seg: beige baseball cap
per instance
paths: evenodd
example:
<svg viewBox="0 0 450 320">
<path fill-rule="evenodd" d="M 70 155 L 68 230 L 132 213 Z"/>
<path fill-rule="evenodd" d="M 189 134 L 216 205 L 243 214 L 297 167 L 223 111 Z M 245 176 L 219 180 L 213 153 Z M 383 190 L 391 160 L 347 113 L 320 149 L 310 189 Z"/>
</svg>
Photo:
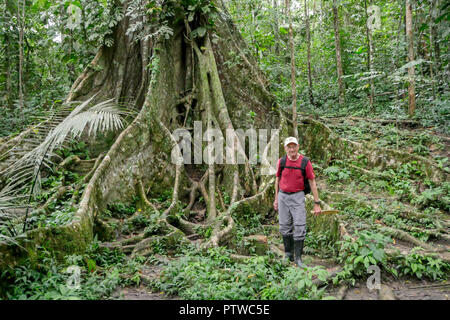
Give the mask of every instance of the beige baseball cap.
<svg viewBox="0 0 450 320">
<path fill-rule="evenodd" d="M 284 145 L 285 147 L 290 143 L 294 143 L 298 145 L 298 140 L 294 137 L 289 137 L 285 139 Z"/>
</svg>

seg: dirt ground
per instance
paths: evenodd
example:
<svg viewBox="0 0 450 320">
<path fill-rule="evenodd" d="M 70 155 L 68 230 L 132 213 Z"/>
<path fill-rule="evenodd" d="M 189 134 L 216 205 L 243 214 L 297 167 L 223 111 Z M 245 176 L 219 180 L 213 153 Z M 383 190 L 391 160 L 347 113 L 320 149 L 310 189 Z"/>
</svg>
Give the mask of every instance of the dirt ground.
<svg viewBox="0 0 450 320">
<path fill-rule="evenodd" d="M 123 300 L 175 300 L 178 298 L 170 297 L 160 293 L 156 293 L 152 292 L 144 286 L 138 287 L 127 287 L 118 289 L 111 297 L 112 299 Z"/>
<path fill-rule="evenodd" d="M 439 282 L 435 282 L 413 278 L 406 278 L 398 279 L 391 277 L 382 277 L 381 283 L 390 288 L 395 298 L 399 300 L 450 300 L 450 283 L 448 281 Z M 177 300 L 181 298 L 174 296 L 169 296 L 160 292 L 153 292 L 143 284 L 138 287 L 126 287 L 117 289 L 111 297 L 112 299 L 125 300 Z M 365 281 L 359 281 L 352 287 L 348 288 L 342 300 L 379 300 L 379 293 L 377 289 L 369 290 Z M 329 259 L 319 259 L 312 256 L 305 256 L 305 263 L 308 262 L 308 266 L 323 265 L 331 274 L 338 266 Z M 148 265 L 140 271 L 149 278 L 157 278 L 162 270 L 162 266 L 154 265 Z M 330 284 L 326 291 L 327 295 L 338 296 L 339 287 L 332 287 Z"/>
<path fill-rule="evenodd" d="M 450 296 L 450 285 L 441 287 L 425 287 L 431 285 L 435 285 L 437 284 L 423 280 L 407 280 L 405 281 L 399 281 L 388 284 L 395 296 L 399 300 L 449 300 Z M 118 289 L 111 297 L 112 299 L 125 300 L 178 300 L 179 297 L 170 296 L 160 293 L 151 292 L 149 289 L 142 285 L 139 287 L 127 287 Z M 348 289 L 343 299 L 344 300 L 378 300 L 378 293 L 377 289 L 371 290 L 368 289 L 365 282 L 359 282 L 353 287 Z M 336 296 L 338 289 L 334 288 L 328 292 L 329 295 Z"/>
<path fill-rule="evenodd" d="M 447 281 L 440 283 L 424 280 L 412 279 L 406 280 L 400 279 L 402 280 L 390 281 L 388 280 L 385 284 L 390 287 L 396 299 L 401 300 L 450 300 L 450 283 Z M 357 282 L 354 287 L 350 287 L 343 298 L 343 300 L 379 300 L 378 291 L 377 289 L 370 290 L 368 289 L 365 281 Z M 334 297 L 337 294 L 338 288 L 333 288 L 327 292 Z"/>
</svg>

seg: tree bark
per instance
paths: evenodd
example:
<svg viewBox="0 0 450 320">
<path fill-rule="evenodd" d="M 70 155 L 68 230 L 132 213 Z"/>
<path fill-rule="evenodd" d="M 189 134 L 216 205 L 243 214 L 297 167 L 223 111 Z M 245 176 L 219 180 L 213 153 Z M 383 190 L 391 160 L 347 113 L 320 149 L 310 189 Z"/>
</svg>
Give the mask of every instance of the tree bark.
<svg viewBox="0 0 450 320">
<path fill-rule="evenodd" d="M 278 0 L 273 0 L 274 20 L 274 28 L 275 40 L 274 49 L 276 56 L 278 56 L 280 52 L 279 43 L 280 38 L 279 35 L 279 25 Z"/>
<path fill-rule="evenodd" d="M 24 49 L 24 37 L 25 15 L 25 0 L 22 0 L 22 3 L 18 2 L 17 5 L 17 15 L 19 31 L 19 81 L 18 86 L 19 104 L 19 108 L 21 109 L 22 117 L 22 121 L 24 118 L 24 105 L 23 82 L 23 71 Z M 20 9 L 22 5 L 22 10 Z"/>
<path fill-rule="evenodd" d="M 5 33 L 5 68 L 6 66 L 5 77 L 6 78 L 5 85 L 6 105 L 10 107 L 11 95 L 11 91 L 12 87 L 11 76 L 10 55 L 10 47 L 9 49 L 10 44 L 9 37 L 7 33 Z"/>
<path fill-rule="evenodd" d="M 293 135 L 298 139 L 297 117 L 298 119 L 297 112 L 297 99 L 296 78 L 296 74 L 295 55 L 294 44 L 293 31 L 291 11 L 291 4 L 290 0 L 286 0 L 285 3 L 286 10 L 289 23 L 289 43 L 290 49 L 291 71 L 291 81 L 292 103 L 292 109 L 293 131 Z"/>
<path fill-rule="evenodd" d="M 369 82 L 370 86 L 369 101 L 370 108 L 373 112 L 374 108 L 374 100 L 375 92 L 374 81 L 372 77 L 373 75 L 373 43 L 371 31 L 368 25 L 367 1 L 368 0 L 364 0 L 365 11 L 366 19 L 366 34 L 368 46 L 367 57 L 367 70 L 368 70 L 370 74 L 370 78 Z"/>
<path fill-rule="evenodd" d="M 433 51 L 434 37 L 433 31 L 434 27 L 434 5 L 435 1 L 431 1 L 430 6 L 430 10 L 429 21 L 430 25 L 429 38 L 429 55 L 430 55 L 429 59 L 431 63 L 430 64 L 429 68 L 430 72 L 430 76 L 432 85 L 433 99 L 436 99 L 436 87 L 434 75 L 435 61 L 434 57 L 435 55 Z"/>
<path fill-rule="evenodd" d="M 412 18 L 412 5 L 410 0 L 406 0 L 406 28 L 408 48 L 408 61 L 410 62 L 414 61 L 414 43 L 413 39 Z M 415 115 L 415 78 L 414 74 L 415 70 L 414 66 L 408 67 L 408 74 L 409 84 L 408 88 L 409 104 L 408 112 L 411 117 Z"/>
<path fill-rule="evenodd" d="M 433 59 L 434 69 L 436 77 L 437 78 L 439 79 L 439 72 L 441 67 L 440 52 L 440 46 L 438 40 L 438 34 L 439 24 L 435 24 L 435 20 L 439 15 L 440 10 L 439 7 L 439 1 L 431 1 L 432 11 L 431 17 L 432 23 L 430 28 L 432 37 L 431 46 L 433 46 Z"/>
<path fill-rule="evenodd" d="M 341 49 L 339 29 L 339 20 L 338 11 L 337 0 L 333 0 L 333 17 L 335 37 L 336 59 L 337 72 L 339 91 L 339 102 L 342 106 L 345 101 L 345 87 L 343 79 L 343 73 L 341 53 Z"/>
<path fill-rule="evenodd" d="M 65 102 L 83 101 L 95 95 L 92 104 L 112 98 L 121 103 L 135 106 L 141 111 L 131 124 L 116 137 L 112 146 L 99 150 L 106 153 L 87 184 L 79 203 L 73 222 L 65 226 L 54 228 L 49 246 L 62 253 L 78 252 L 84 249 L 93 236 L 94 218 L 111 203 L 131 201 L 139 189 L 156 196 L 167 190 L 173 190 L 170 206 L 163 212 L 164 222 L 172 233 L 184 233 L 174 225 L 169 225 L 168 218 L 178 220 L 176 214 L 185 203 L 199 202 L 196 193 L 192 193 L 195 184 L 207 202 L 207 224 L 214 226 L 212 245 L 221 244 L 229 238 L 235 226 L 233 219 L 242 207 L 251 202 L 251 209 L 266 213 L 272 206 L 269 186 L 273 184 L 273 175 L 260 175 L 258 168 L 266 164 L 251 165 L 245 153 L 246 148 L 237 139 L 235 134 L 236 147 L 244 156 L 245 163 L 222 166 L 215 164 L 188 165 L 172 163 L 172 152 L 180 153 L 177 141 L 172 133 L 177 129 L 191 130 L 183 125 L 199 121 L 204 129 L 209 128 L 219 129 L 225 137 L 227 129 L 245 129 L 254 128 L 278 129 L 283 136 L 287 136 L 288 126 L 274 97 L 268 90 L 267 80 L 257 67 L 257 61 L 244 50 L 247 46 L 228 14 L 221 0 L 214 3 L 222 12 L 214 22 L 218 40 L 211 41 L 212 31 L 207 31 L 204 36 L 192 38 L 191 28 L 198 27 L 197 20 L 188 22 L 180 0 L 177 16 L 167 22 L 174 34 L 166 39 L 163 35 L 156 39 L 136 40 L 137 34 L 125 34 L 132 22 L 127 14 L 113 30 L 114 45 L 110 47 L 101 47 L 91 63 L 74 82 Z M 40 228 L 27 231 L 27 248 L 34 248 L 48 239 Z M 226 212 L 216 208 L 215 193 L 217 189 L 232 195 L 234 203 L 228 207 Z M 231 65 L 227 63 L 237 56 L 241 56 L 239 62 Z M 0 245 L 0 255 L 11 250 Z M 62 243 L 71 243 L 70 249 L 61 249 Z M 25 132 L 19 139 L 24 139 L 33 132 Z M 125 13 L 130 2 L 125 2 L 122 9 Z M 272 139 L 266 149 L 272 145 L 279 142 Z M 247 116 L 251 110 L 255 114 L 251 118 Z M 205 176 L 198 182 L 196 176 Z M 276 159 L 269 159 L 275 164 Z"/>
<path fill-rule="evenodd" d="M 311 51 L 310 53 L 311 39 L 310 34 L 309 17 L 307 1 L 305 0 L 304 3 L 306 29 L 307 47 L 307 58 L 308 78 L 308 86 L 309 98 L 310 104 L 314 106 L 315 105 L 313 96 L 312 87 L 311 65 Z"/>
</svg>

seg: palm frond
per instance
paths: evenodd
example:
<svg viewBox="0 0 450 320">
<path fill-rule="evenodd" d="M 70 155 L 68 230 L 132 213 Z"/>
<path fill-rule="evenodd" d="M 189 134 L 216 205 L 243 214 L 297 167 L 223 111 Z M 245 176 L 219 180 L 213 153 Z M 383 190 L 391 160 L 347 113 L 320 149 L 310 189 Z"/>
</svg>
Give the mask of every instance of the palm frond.
<svg viewBox="0 0 450 320">
<path fill-rule="evenodd" d="M 50 121 L 46 122 L 50 128 L 40 125 L 33 128 L 35 134 L 30 136 L 30 141 L 24 149 L 14 147 L 8 150 L 10 158 L 14 159 L 5 169 L 0 172 L 0 180 L 6 181 L 3 187 L 0 191 L 0 197 L 13 197 L 20 194 L 25 189 L 31 187 L 30 192 L 38 195 L 41 188 L 40 180 L 40 173 L 43 167 L 51 168 L 54 164 L 52 161 L 55 157 L 54 151 L 64 146 L 69 139 L 78 139 L 84 134 L 91 136 L 96 136 L 99 132 L 116 131 L 124 128 L 124 118 L 135 113 L 132 109 L 121 108 L 115 103 L 113 99 L 106 100 L 91 106 L 91 102 L 97 96 L 95 95 L 76 106 L 64 107 L 62 112 L 57 113 L 59 118 L 66 114 L 62 121 L 56 121 L 57 117 L 53 117 L 50 125 Z"/>
</svg>

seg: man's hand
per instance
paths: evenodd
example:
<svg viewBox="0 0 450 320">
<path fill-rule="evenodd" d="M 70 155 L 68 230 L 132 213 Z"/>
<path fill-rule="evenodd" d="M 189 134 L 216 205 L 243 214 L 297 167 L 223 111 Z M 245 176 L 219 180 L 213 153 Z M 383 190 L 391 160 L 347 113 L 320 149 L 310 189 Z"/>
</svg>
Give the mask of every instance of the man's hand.
<svg viewBox="0 0 450 320">
<path fill-rule="evenodd" d="M 314 212 L 315 216 L 318 216 L 321 212 L 321 208 L 319 204 L 314 204 Z"/>
<path fill-rule="evenodd" d="M 276 198 L 273 204 L 274 206 L 274 208 L 277 212 L 278 210 L 278 201 Z"/>
</svg>

